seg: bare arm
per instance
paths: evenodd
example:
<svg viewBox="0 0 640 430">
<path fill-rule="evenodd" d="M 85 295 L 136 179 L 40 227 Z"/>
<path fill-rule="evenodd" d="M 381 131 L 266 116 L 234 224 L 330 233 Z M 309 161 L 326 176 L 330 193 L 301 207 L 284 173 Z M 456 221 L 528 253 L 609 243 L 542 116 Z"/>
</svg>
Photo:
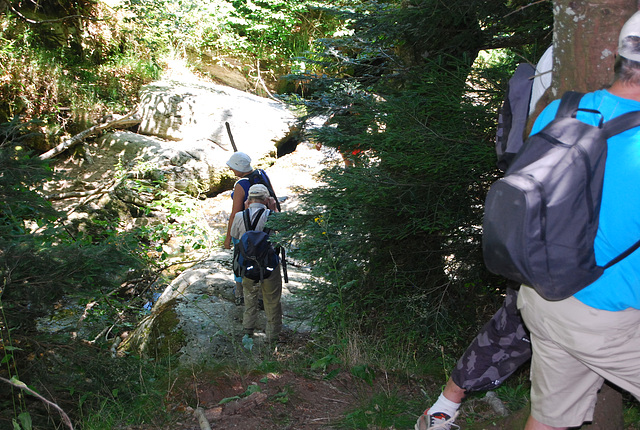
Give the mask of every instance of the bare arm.
<svg viewBox="0 0 640 430">
<path fill-rule="evenodd" d="M 236 214 L 244 209 L 245 194 L 244 190 L 240 184 L 236 184 L 234 188 L 234 194 L 231 213 L 229 219 L 226 236 L 224 244 L 224 249 L 231 249 L 231 227 Z"/>
</svg>

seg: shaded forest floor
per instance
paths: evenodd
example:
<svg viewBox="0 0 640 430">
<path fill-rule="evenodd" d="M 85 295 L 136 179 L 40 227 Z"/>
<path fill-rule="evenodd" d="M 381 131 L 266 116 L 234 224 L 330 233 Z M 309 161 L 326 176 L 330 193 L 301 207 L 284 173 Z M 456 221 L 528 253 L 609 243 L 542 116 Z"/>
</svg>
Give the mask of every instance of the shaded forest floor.
<svg viewBox="0 0 640 430">
<path fill-rule="evenodd" d="M 292 336 L 272 350 L 253 351 L 264 359 L 260 368 L 245 373 L 237 370 L 194 371 L 190 378 L 182 378 L 166 393 L 165 402 L 172 419 L 167 422 L 165 415 L 149 425 L 125 427 L 129 430 L 148 430 L 157 429 L 196 430 L 207 429 L 199 423 L 199 416 L 203 416 L 212 429 L 282 430 L 287 429 L 413 429 L 417 417 L 428 404 L 426 395 L 433 399 L 439 394 L 441 386 L 433 380 L 406 375 L 401 376 L 383 373 L 371 374 L 371 379 L 335 364 L 322 369 L 311 370 L 313 365 L 300 365 L 298 360 L 305 355 L 311 340 L 306 334 Z M 458 420 L 462 428 L 470 430 L 512 428 L 511 424 L 495 412 L 481 395 L 466 401 Z"/>
</svg>

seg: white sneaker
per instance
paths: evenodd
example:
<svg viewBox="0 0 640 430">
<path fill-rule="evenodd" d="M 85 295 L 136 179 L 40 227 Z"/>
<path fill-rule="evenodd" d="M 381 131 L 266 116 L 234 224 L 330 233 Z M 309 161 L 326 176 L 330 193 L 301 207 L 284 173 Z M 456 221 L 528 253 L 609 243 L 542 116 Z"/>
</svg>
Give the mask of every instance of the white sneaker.
<svg viewBox="0 0 640 430">
<path fill-rule="evenodd" d="M 454 424 L 455 417 L 451 417 L 447 414 L 440 412 L 434 413 L 433 415 L 429 413 L 429 409 L 417 420 L 414 430 L 444 430 L 459 429 L 458 425 Z"/>
</svg>

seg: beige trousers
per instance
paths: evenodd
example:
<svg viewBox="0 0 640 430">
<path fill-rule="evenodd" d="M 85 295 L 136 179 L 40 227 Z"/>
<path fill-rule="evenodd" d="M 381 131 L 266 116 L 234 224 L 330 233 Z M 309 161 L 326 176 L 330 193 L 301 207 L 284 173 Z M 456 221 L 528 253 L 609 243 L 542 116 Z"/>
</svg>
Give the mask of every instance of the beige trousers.
<svg viewBox="0 0 640 430">
<path fill-rule="evenodd" d="M 532 389 L 531 387 L 532 416 L 541 423 L 556 427 L 574 427 L 592 419 L 597 393 L 605 379 L 626 390 L 640 400 L 640 310 L 631 309 L 615 312 L 600 310 L 586 305 L 573 297 L 559 301 L 547 301 L 537 294 L 533 288 L 523 285 L 518 296 L 518 306 L 527 327 L 530 331 L 533 353 L 531 368 Z"/>
<path fill-rule="evenodd" d="M 247 278 L 243 278 L 243 282 L 244 304 L 245 308 L 243 316 L 243 327 L 246 333 L 253 333 L 256 323 L 258 312 L 258 302 L 259 294 L 262 294 L 267 323 L 265 332 L 269 342 L 277 340 L 278 336 L 282 329 L 282 309 L 281 305 L 282 283 L 281 268 L 279 264 L 270 277 L 265 279 L 260 283 Z"/>
</svg>

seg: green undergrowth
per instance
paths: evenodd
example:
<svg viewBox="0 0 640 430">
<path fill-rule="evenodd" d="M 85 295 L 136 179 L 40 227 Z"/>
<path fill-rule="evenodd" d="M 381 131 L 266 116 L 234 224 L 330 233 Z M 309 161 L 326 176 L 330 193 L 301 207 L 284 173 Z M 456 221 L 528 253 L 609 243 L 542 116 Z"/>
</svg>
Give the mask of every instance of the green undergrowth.
<svg viewBox="0 0 640 430">
<path fill-rule="evenodd" d="M 640 403 L 628 393 L 623 394 L 624 419 L 625 429 L 628 430 L 636 430 L 640 429 Z"/>
<path fill-rule="evenodd" d="M 29 365 L 19 374 L 29 388 L 64 411 L 73 423 L 83 429 L 111 429 L 126 425 L 147 423 L 161 426 L 171 422 L 174 418 L 164 402 L 172 370 L 171 360 L 158 361 L 151 359 L 143 360 L 133 357 L 112 357 L 108 349 L 80 343 L 73 344 L 65 343 L 49 338 L 20 338 L 13 340 L 20 348 L 12 350 L 13 358 Z M 44 401 L 32 395 L 26 395 L 15 387 L 5 384 L 0 384 L 0 428 L 10 428 L 10 422 L 20 415 L 29 417 L 32 426 L 12 427 L 20 430 L 43 429 L 62 424 L 62 418 L 56 409 L 48 408 Z M 5 360 L 9 350 L 5 347 Z"/>
<path fill-rule="evenodd" d="M 46 161 L 39 160 L 22 144 L 31 134 L 28 124 L 16 122 L 0 125 L 0 251 L 0 377 L 19 385 L 23 383 L 69 413 L 72 420 L 92 422 L 108 429 L 111 422 L 150 421 L 148 402 L 162 401 L 161 392 L 167 388 L 157 388 L 158 373 L 165 374 L 168 365 L 154 360 L 137 361 L 130 357 L 121 359 L 113 357 L 119 339 L 125 337 L 148 312 L 146 308 L 157 292 L 167 281 L 165 270 L 180 263 L 184 250 L 204 252 L 215 242 L 194 217 L 197 199 L 182 194 L 170 195 L 159 186 L 150 189 L 158 195 L 157 205 L 145 209 L 149 211 L 161 211 L 171 217 L 172 222 L 162 224 L 156 228 L 125 228 L 126 221 L 110 211 L 75 224 L 66 213 L 58 211 L 44 197 L 43 184 L 55 176 Z M 46 428 L 47 419 L 57 420 L 57 412 L 46 411 L 41 400 L 25 395 L 19 387 L 6 382 L 0 389 L 0 428 L 7 428 L 2 423 L 13 423 L 23 430 Z M 172 235 L 180 235 L 183 245 L 177 247 L 178 259 L 163 247 Z"/>
<path fill-rule="evenodd" d="M 348 429 L 393 428 L 411 428 L 415 423 L 417 418 L 422 411 L 418 412 L 423 405 L 422 403 L 414 399 L 408 399 L 394 392 L 376 394 L 358 409 L 346 415 L 339 425 L 339 428 Z"/>
<path fill-rule="evenodd" d="M 67 45 L 59 40 L 55 27 L 48 31 L 43 27 L 31 26 L 9 14 L 0 16 L 0 59 L 2 77 L 0 81 L 0 123 L 19 118 L 24 121 L 37 120 L 42 124 L 32 129 L 39 132 L 39 137 L 30 141 L 29 146 L 42 151 L 56 145 L 60 139 L 69 134 L 76 134 L 111 114 L 124 114 L 131 110 L 137 103 L 141 86 L 159 77 L 161 67 L 158 61 L 150 52 L 127 40 L 126 35 L 110 19 L 94 20 L 87 24 L 87 33 L 81 43 L 71 42 Z"/>
</svg>

